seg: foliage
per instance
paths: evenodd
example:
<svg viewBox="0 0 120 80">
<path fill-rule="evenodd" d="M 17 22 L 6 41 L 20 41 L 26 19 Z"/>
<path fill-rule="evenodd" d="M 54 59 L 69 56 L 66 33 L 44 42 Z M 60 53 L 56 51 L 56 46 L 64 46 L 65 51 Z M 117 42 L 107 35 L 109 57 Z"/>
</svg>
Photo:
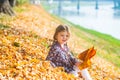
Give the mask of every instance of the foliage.
<svg viewBox="0 0 120 80">
<path fill-rule="evenodd" d="M 6 21 L 6 22 L 11 20 L 11 17 L 8 15 L 1 13 L 0 14 L 0 21 L 1 23 L 0 24 L 3 25 L 2 22 L 3 21 L 7 20 Z M 5 26 L 5 25 L 4 24 L 4 26 Z"/>
<path fill-rule="evenodd" d="M 32 80 L 30 79 L 37 80 L 84 80 L 81 78 L 75 77 L 71 74 L 69 74 L 65 73 L 63 68 L 60 67 L 54 68 L 50 65 L 50 62 L 45 60 L 46 57 L 48 53 L 49 47 L 48 47 L 52 42 L 52 36 L 57 25 L 59 24 L 63 24 L 64 23 L 52 17 L 51 16 L 51 15 L 45 12 L 44 9 L 38 6 L 29 5 L 25 5 L 20 7 L 25 9 L 21 12 L 19 13 L 18 11 L 17 14 L 15 17 L 11 17 L 10 20 L 7 20 L 7 18 L 2 19 L 2 21 L 0 18 L 0 24 L 4 26 L 5 25 L 9 26 L 9 28 L 4 27 L 0 28 L 0 79 L 3 80 Z M 96 56 L 94 56 L 91 60 L 92 64 L 89 69 L 89 71 L 93 79 L 94 80 L 119 80 L 120 78 L 119 76 L 120 72 L 120 71 L 116 66 L 100 57 Z M 73 30 L 73 34 L 71 34 L 72 39 L 70 39 L 70 43 L 68 45 L 77 52 L 78 51 L 79 52 L 87 48 L 90 42 L 88 42 L 82 38 L 80 38 L 82 37 L 75 34 L 77 33 L 82 32 L 84 36 L 86 36 L 85 32 L 79 29 L 74 27 L 69 27 Z M 98 44 L 96 42 L 95 48 L 97 48 L 97 52 L 98 51 L 103 54 L 106 51 L 102 51 L 100 47 L 99 46 L 97 47 Z M 93 35 L 92 38 L 94 38 Z"/>
<path fill-rule="evenodd" d="M 91 59 L 94 55 L 95 57 L 96 51 L 94 48 L 95 47 L 92 47 L 84 51 L 78 55 L 78 60 L 79 58 L 82 62 L 79 66 L 80 71 L 81 70 L 89 67 L 90 65 L 91 67 Z"/>
<path fill-rule="evenodd" d="M 20 44 L 18 42 L 14 42 L 13 45 L 17 47 L 20 47 Z"/>
<path fill-rule="evenodd" d="M 0 29 L 5 29 L 9 28 L 9 26 L 1 24 L 0 25 Z"/>
</svg>

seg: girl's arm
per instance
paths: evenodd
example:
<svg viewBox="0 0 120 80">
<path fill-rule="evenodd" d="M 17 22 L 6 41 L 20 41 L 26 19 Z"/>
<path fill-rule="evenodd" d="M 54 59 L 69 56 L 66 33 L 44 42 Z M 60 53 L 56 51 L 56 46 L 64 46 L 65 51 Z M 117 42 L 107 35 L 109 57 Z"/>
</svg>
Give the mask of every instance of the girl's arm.
<svg viewBox="0 0 120 80">
<path fill-rule="evenodd" d="M 67 64 L 67 62 L 64 56 L 62 54 L 61 56 L 62 52 L 58 49 L 60 48 L 55 47 L 51 49 L 50 49 L 49 53 L 46 59 L 46 60 L 50 60 L 51 61 L 51 65 L 53 65 L 53 67 L 58 66 L 63 66 Z"/>
<path fill-rule="evenodd" d="M 71 53 L 70 55 L 70 59 L 73 65 L 74 65 L 78 62 L 79 62 Z"/>
</svg>

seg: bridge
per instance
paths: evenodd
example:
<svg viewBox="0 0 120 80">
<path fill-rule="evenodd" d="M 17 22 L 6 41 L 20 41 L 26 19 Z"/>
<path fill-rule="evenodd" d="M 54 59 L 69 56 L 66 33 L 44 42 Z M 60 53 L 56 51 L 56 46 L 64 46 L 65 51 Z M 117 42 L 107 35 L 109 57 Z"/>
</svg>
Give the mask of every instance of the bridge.
<svg viewBox="0 0 120 80">
<path fill-rule="evenodd" d="M 120 0 L 113 0 L 114 2 L 114 9 L 120 9 Z"/>
<path fill-rule="evenodd" d="M 52 4 L 52 3 L 57 2 L 58 4 L 57 8 L 58 6 L 58 13 L 60 14 L 62 10 L 63 5 L 64 7 L 63 3 L 65 2 L 69 2 L 76 3 L 77 14 L 78 13 L 79 14 L 80 7 L 82 7 L 80 3 L 83 2 L 89 3 L 91 1 L 95 3 L 94 6 L 95 4 L 95 9 L 99 9 L 99 3 L 102 2 L 106 1 L 107 2 L 113 2 L 113 9 L 120 9 L 120 0 L 46 0 L 46 3 L 48 3 L 50 7 Z M 45 0 L 28 0 L 31 2 L 29 3 L 35 4 L 39 4 L 43 2 L 45 2 Z"/>
<path fill-rule="evenodd" d="M 58 1 L 61 6 L 61 4 L 62 2 L 66 1 L 77 2 L 77 8 L 80 8 L 80 3 L 79 5 L 80 1 L 84 1 L 88 2 L 91 1 L 95 1 L 96 3 L 95 8 L 98 9 L 99 3 L 99 1 L 113 1 L 115 10 L 116 8 L 120 8 L 120 0 L 45 0 L 49 3 L 52 3 L 54 1 Z M 36 4 L 40 4 L 40 2 L 44 1 L 42 0 L 29 0 L 30 2 Z"/>
</svg>

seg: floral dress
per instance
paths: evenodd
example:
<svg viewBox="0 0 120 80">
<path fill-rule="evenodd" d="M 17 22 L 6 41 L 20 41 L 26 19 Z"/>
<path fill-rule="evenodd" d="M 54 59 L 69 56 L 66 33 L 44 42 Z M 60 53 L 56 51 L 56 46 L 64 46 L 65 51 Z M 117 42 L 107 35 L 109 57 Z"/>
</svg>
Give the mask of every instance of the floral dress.
<svg viewBox="0 0 120 80">
<path fill-rule="evenodd" d="M 55 67 L 64 67 L 65 71 L 66 72 L 68 73 L 75 70 L 74 69 L 73 67 L 77 61 L 77 59 L 73 57 L 70 53 L 69 49 L 68 49 L 67 45 L 64 45 L 64 49 L 62 48 L 58 42 L 54 42 L 51 47 L 49 52 L 46 58 L 46 60 L 49 60 L 50 61 L 52 66 Z"/>
</svg>

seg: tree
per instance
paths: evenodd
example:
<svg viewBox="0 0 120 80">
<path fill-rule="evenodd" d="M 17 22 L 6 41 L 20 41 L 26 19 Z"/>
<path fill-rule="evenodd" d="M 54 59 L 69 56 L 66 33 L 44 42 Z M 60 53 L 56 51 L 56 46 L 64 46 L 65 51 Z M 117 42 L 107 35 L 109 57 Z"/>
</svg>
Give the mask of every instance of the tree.
<svg viewBox="0 0 120 80">
<path fill-rule="evenodd" d="M 0 0 L 0 13 L 4 13 L 10 15 L 11 16 L 15 15 L 14 10 L 13 12 L 12 7 L 14 7 L 16 2 L 16 0 Z"/>
</svg>

